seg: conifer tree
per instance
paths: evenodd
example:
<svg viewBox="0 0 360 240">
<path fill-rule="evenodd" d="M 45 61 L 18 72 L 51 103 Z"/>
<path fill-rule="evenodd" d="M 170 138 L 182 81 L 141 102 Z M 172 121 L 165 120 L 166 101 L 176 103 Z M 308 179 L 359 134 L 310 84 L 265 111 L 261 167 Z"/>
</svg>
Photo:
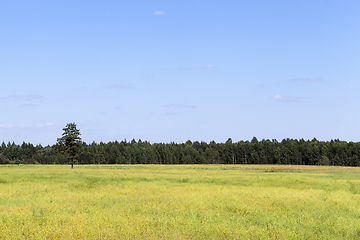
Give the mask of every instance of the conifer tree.
<svg viewBox="0 0 360 240">
<path fill-rule="evenodd" d="M 63 131 L 62 137 L 57 139 L 57 142 L 61 145 L 63 149 L 62 153 L 65 154 L 70 161 L 71 163 L 71 167 L 73 170 L 73 165 L 75 160 L 79 158 L 79 150 L 81 145 L 80 144 L 81 139 L 80 136 L 80 130 L 77 129 L 75 123 L 68 123 L 65 128 L 63 128 L 64 133 Z"/>
</svg>

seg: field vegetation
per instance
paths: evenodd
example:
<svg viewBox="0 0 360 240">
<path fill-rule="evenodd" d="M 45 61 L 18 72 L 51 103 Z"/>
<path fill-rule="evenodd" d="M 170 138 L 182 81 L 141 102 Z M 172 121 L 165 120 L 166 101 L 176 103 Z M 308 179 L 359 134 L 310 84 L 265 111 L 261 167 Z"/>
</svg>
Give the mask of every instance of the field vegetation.
<svg viewBox="0 0 360 240">
<path fill-rule="evenodd" d="M 360 239 L 360 169 L 352 167 L 273 165 L 76 165 L 72 171 L 67 165 L 0 165 L 0 239 L 7 239 Z"/>
</svg>

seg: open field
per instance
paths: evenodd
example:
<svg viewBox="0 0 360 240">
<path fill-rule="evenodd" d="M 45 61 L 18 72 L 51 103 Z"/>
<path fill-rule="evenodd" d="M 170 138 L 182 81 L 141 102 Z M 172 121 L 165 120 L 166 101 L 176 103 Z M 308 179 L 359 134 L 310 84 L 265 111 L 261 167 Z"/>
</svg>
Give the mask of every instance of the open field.
<svg viewBox="0 0 360 240">
<path fill-rule="evenodd" d="M 360 239 L 360 168 L 305 166 L 257 165 L 76 165 L 72 171 L 69 166 L 59 165 L 1 165 L 0 170 L 0 239 L 191 239 Z"/>
</svg>

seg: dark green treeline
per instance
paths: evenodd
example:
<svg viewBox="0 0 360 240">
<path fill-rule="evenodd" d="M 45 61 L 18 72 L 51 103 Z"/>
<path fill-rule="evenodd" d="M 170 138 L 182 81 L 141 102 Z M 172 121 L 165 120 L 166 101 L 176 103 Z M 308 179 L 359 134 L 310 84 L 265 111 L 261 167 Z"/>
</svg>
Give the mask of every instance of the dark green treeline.
<svg viewBox="0 0 360 240">
<path fill-rule="evenodd" d="M 233 143 L 229 138 L 225 143 L 189 141 L 180 144 L 174 143 L 152 143 L 132 140 L 131 142 L 123 141 L 120 142 L 96 143 L 87 144 L 83 141 L 77 164 L 283 164 L 306 165 L 326 165 L 349 166 L 360 166 L 360 143 L 349 142 L 334 140 L 323 142 L 316 139 L 308 140 L 285 139 L 280 142 L 273 140 L 266 140 L 258 141 L 255 137 L 250 141 L 241 141 Z M 68 161 L 65 156 L 61 154 L 61 146 L 57 144 L 49 146 L 34 145 L 30 143 L 25 143 L 18 145 L 12 143 L 5 144 L 4 141 L 0 147 L 0 163 L 5 164 L 9 163 L 38 164 L 67 164 Z"/>
</svg>

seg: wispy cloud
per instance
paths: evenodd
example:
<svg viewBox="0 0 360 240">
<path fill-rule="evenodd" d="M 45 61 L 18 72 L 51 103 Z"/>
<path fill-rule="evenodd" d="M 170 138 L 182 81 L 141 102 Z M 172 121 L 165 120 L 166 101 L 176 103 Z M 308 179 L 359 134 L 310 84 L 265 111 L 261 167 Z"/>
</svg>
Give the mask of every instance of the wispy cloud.
<svg viewBox="0 0 360 240">
<path fill-rule="evenodd" d="M 204 72 L 205 71 L 210 71 L 214 70 L 215 67 L 212 65 L 207 65 L 209 66 L 203 67 Z"/>
<path fill-rule="evenodd" d="M 178 70 L 193 70 L 193 67 L 178 67 Z"/>
<path fill-rule="evenodd" d="M 317 78 L 294 78 L 289 81 L 294 82 L 318 82 L 322 80 L 318 78 Z"/>
<path fill-rule="evenodd" d="M 297 102 L 303 100 L 301 99 L 305 99 L 303 97 L 299 97 L 287 96 L 283 96 L 279 94 L 277 94 L 270 99 L 273 99 L 278 101 L 287 102 Z"/>
<path fill-rule="evenodd" d="M 165 15 L 166 13 L 167 12 L 157 10 L 157 11 L 154 12 L 153 15 Z"/>
<path fill-rule="evenodd" d="M 39 99 L 43 97 L 39 95 L 38 95 L 10 95 L 9 98 L 18 99 L 23 99 L 28 100 Z"/>
<path fill-rule="evenodd" d="M 22 129 L 29 128 L 37 128 L 50 127 L 56 124 L 54 123 L 45 123 L 43 124 L 24 125 L 6 125 L 0 124 L 0 128 L 6 129 L 13 128 L 18 128 Z"/>
<path fill-rule="evenodd" d="M 108 85 L 104 86 L 104 88 L 113 89 L 131 89 L 133 88 L 132 85 L 126 83 L 124 84 L 120 84 Z"/>
<path fill-rule="evenodd" d="M 182 66 L 176 67 L 163 67 L 160 69 L 165 70 L 172 70 L 189 71 L 194 70 L 199 71 L 197 70 L 208 71 L 213 71 L 215 68 L 215 66 L 211 65 L 206 65 L 208 66 L 200 67 L 201 66 L 191 67 Z"/>
<path fill-rule="evenodd" d="M 0 128 L 11 128 L 15 125 L 4 125 L 0 124 Z"/>
<path fill-rule="evenodd" d="M 164 105 L 164 107 L 177 108 L 195 108 L 198 106 L 186 104 L 166 104 L 168 105 Z"/>
<path fill-rule="evenodd" d="M 45 123 L 43 124 L 39 124 L 33 125 L 36 127 L 49 127 L 55 125 L 55 123 Z"/>
<path fill-rule="evenodd" d="M 35 104 L 22 104 L 18 106 L 21 108 L 24 107 L 37 107 L 41 105 Z"/>
<path fill-rule="evenodd" d="M 175 112 L 166 112 L 166 115 L 169 116 L 175 116 L 178 114 Z"/>
<path fill-rule="evenodd" d="M 283 99 L 283 96 L 279 95 L 281 94 L 277 94 L 272 98 L 275 99 Z"/>
</svg>

